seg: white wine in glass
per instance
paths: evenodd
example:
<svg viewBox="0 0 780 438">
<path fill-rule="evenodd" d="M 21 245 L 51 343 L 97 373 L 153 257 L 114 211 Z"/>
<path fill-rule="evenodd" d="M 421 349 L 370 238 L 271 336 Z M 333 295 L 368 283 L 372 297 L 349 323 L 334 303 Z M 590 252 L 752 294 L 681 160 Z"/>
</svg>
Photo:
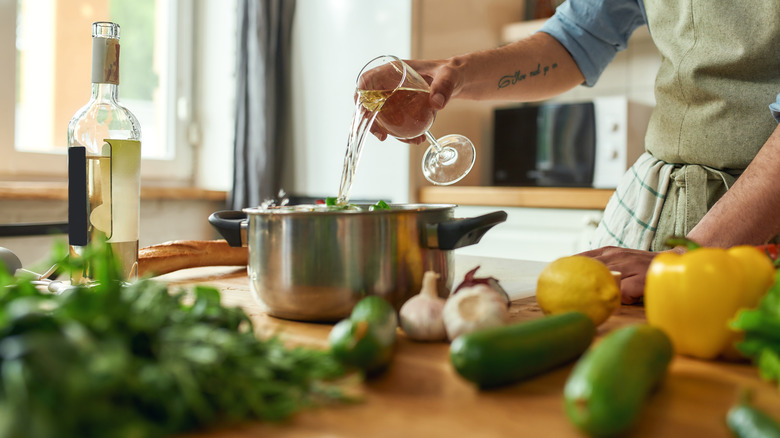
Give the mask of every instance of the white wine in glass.
<svg viewBox="0 0 780 438">
<path fill-rule="evenodd" d="M 400 59 L 389 54 L 372 59 L 359 74 L 357 88 L 361 97 L 372 91 L 382 90 L 387 96 L 386 101 L 377 110 L 376 123 L 389 134 L 401 140 L 408 140 L 424 135 L 430 144 L 423 158 L 422 169 L 424 175 L 431 183 L 439 185 L 448 185 L 458 182 L 469 173 L 475 161 L 475 149 L 471 141 L 463 135 L 452 134 L 436 139 L 430 132 L 436 113 L 429 103 L 430 86 L 421 75 Z"/>
<path fill-rule="evenodd" d="M 448 185 L 458 182 L 469 173 L 475 161 L 475 148 L 469 139 L 461 135 L 449 135 L 436 139 L 429 131 L 435 119 L 436 111 L 429 103 L 430 87 L 423 77 L 399 58 L 386 54 L 369 61 L 362 69 L 357 80 L 357 106 L 351 141 L 361 137 L 355 131 L 356 123 L 363 123 L 363 129 L 373 130 L 371 124 L 376 123 L 377 127 L 399 140 L 410 140 L 424 135 L 430 144 L 422 160 L 422 171 L 427 180 L 436 185 Z"/>
</svg>

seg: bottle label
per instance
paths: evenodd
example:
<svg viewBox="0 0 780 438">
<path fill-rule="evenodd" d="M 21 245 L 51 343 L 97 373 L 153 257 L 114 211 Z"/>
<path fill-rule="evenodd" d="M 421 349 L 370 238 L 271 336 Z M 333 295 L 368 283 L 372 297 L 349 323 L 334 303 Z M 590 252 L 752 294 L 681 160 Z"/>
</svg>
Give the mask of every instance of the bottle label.
<svg viewBox="0 0 780 438">
<path fill-rule="evenodd" d="M 136 140 L 126 140 L 106 139 L 102 154 L 104 156 L 110 156 L 110 186 L 111 190 L 110 197 L 110 234 L 107 234 L 109 242 L 117 242 L 138 241 L 139 235 L 141 142 Z"/>
<path fill-rule="evenodd" d="M 92 37 L 92 66 L 91 79 L 92 83 L 105 83 L 119 85 L 119 65 L 120 47 L 119 40 L 114 38 Z"/>
<path fill-rule="evenodd" d="M 69 244 L 75 246 L 85 246 L 88 241 L 88 205 L 86 148 L 82 146 L 68 147 L 68 206 Z"/>
<path fill-rule="evenodd" d="M 69 178 L 68 197 L 69 244 L 73 246 L 87 246 L 91 235 L 98 233 L 106 238 L 108 242 L 128 242 L 137 241 L 139 237 L 140 197 L 140 164 L 141 160 L 140 141 L 133 140 L 106 139 L 100 155 L 87 156 L 85 146 L 76 146 L 68 148 L 68 170 Z"/>
</svg>

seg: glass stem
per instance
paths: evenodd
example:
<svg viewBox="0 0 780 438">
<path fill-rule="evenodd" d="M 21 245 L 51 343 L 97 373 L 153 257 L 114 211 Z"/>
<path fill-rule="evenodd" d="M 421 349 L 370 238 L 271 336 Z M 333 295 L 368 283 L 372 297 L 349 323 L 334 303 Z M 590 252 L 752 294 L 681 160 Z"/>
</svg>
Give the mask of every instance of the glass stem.
<svg viewBox="0 0 780 438">
<path fill-rule="evenodd" d="M 434 146 L 437 151 L 437 152 L 441 152 L 443 148 L 441 146 L 434 136 L 429 132 L 431 131 L 427 131 L 426 130 L 425 135 L 427 139 L 432 146 Z"/>
</svg>

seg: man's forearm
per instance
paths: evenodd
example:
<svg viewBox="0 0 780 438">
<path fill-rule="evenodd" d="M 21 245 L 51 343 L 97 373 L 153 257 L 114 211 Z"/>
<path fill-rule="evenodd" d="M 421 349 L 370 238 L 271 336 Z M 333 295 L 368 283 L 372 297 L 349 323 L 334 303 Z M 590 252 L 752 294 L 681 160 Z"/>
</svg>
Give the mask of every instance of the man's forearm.
<svg viewBox="0 0 780 438">
<path fill-rule="evenodd" d="M 545 33 L 537 33 L 526 39 L 497 48 L 454 57 L 447 61 L 456 68 L 462 69 L 464 77 L 464 85 L 456 94 L 457 98 L 480 100 L 537 101 L 555 96 L 584 82 L 584 77 L 569 53 L 557 40 Z"/>
<path fill-rule="evenodd" d="M 761 244 L 780 233 L 780 126 L 773 133 L 751 163 L 733 186 L 689 233 L 688 237 L 697 242 L 705 245 L 727 247 L 739 244 Z"/>
</svg>

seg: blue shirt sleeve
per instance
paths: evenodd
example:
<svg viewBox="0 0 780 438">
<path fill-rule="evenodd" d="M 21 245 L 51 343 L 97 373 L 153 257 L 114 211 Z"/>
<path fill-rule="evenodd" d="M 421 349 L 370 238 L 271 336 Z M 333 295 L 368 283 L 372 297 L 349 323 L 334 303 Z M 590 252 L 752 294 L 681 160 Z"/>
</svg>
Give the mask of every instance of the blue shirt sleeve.
<svg viewBox="0 0 780 438">
<path fill-rule="evenodd" d="M 646 15 L 642 0 L 568 0 L 557 8 L 555 14 L 543 26 L 540 31 L 550 34 L 567 49 L 585 77 L 585 85 L 593 87 L 605 68 L 614 58 L 618 52 L 626 49 L 629 38 L 635 29 L 646 24 Z"/>
<path fill-rule="evenodd" d="M 778 94 L 775 102 L 769 105 L 770 110 L 772 114 L 776 121 L 780 122 L 780 94 Z"/>
</svg>

